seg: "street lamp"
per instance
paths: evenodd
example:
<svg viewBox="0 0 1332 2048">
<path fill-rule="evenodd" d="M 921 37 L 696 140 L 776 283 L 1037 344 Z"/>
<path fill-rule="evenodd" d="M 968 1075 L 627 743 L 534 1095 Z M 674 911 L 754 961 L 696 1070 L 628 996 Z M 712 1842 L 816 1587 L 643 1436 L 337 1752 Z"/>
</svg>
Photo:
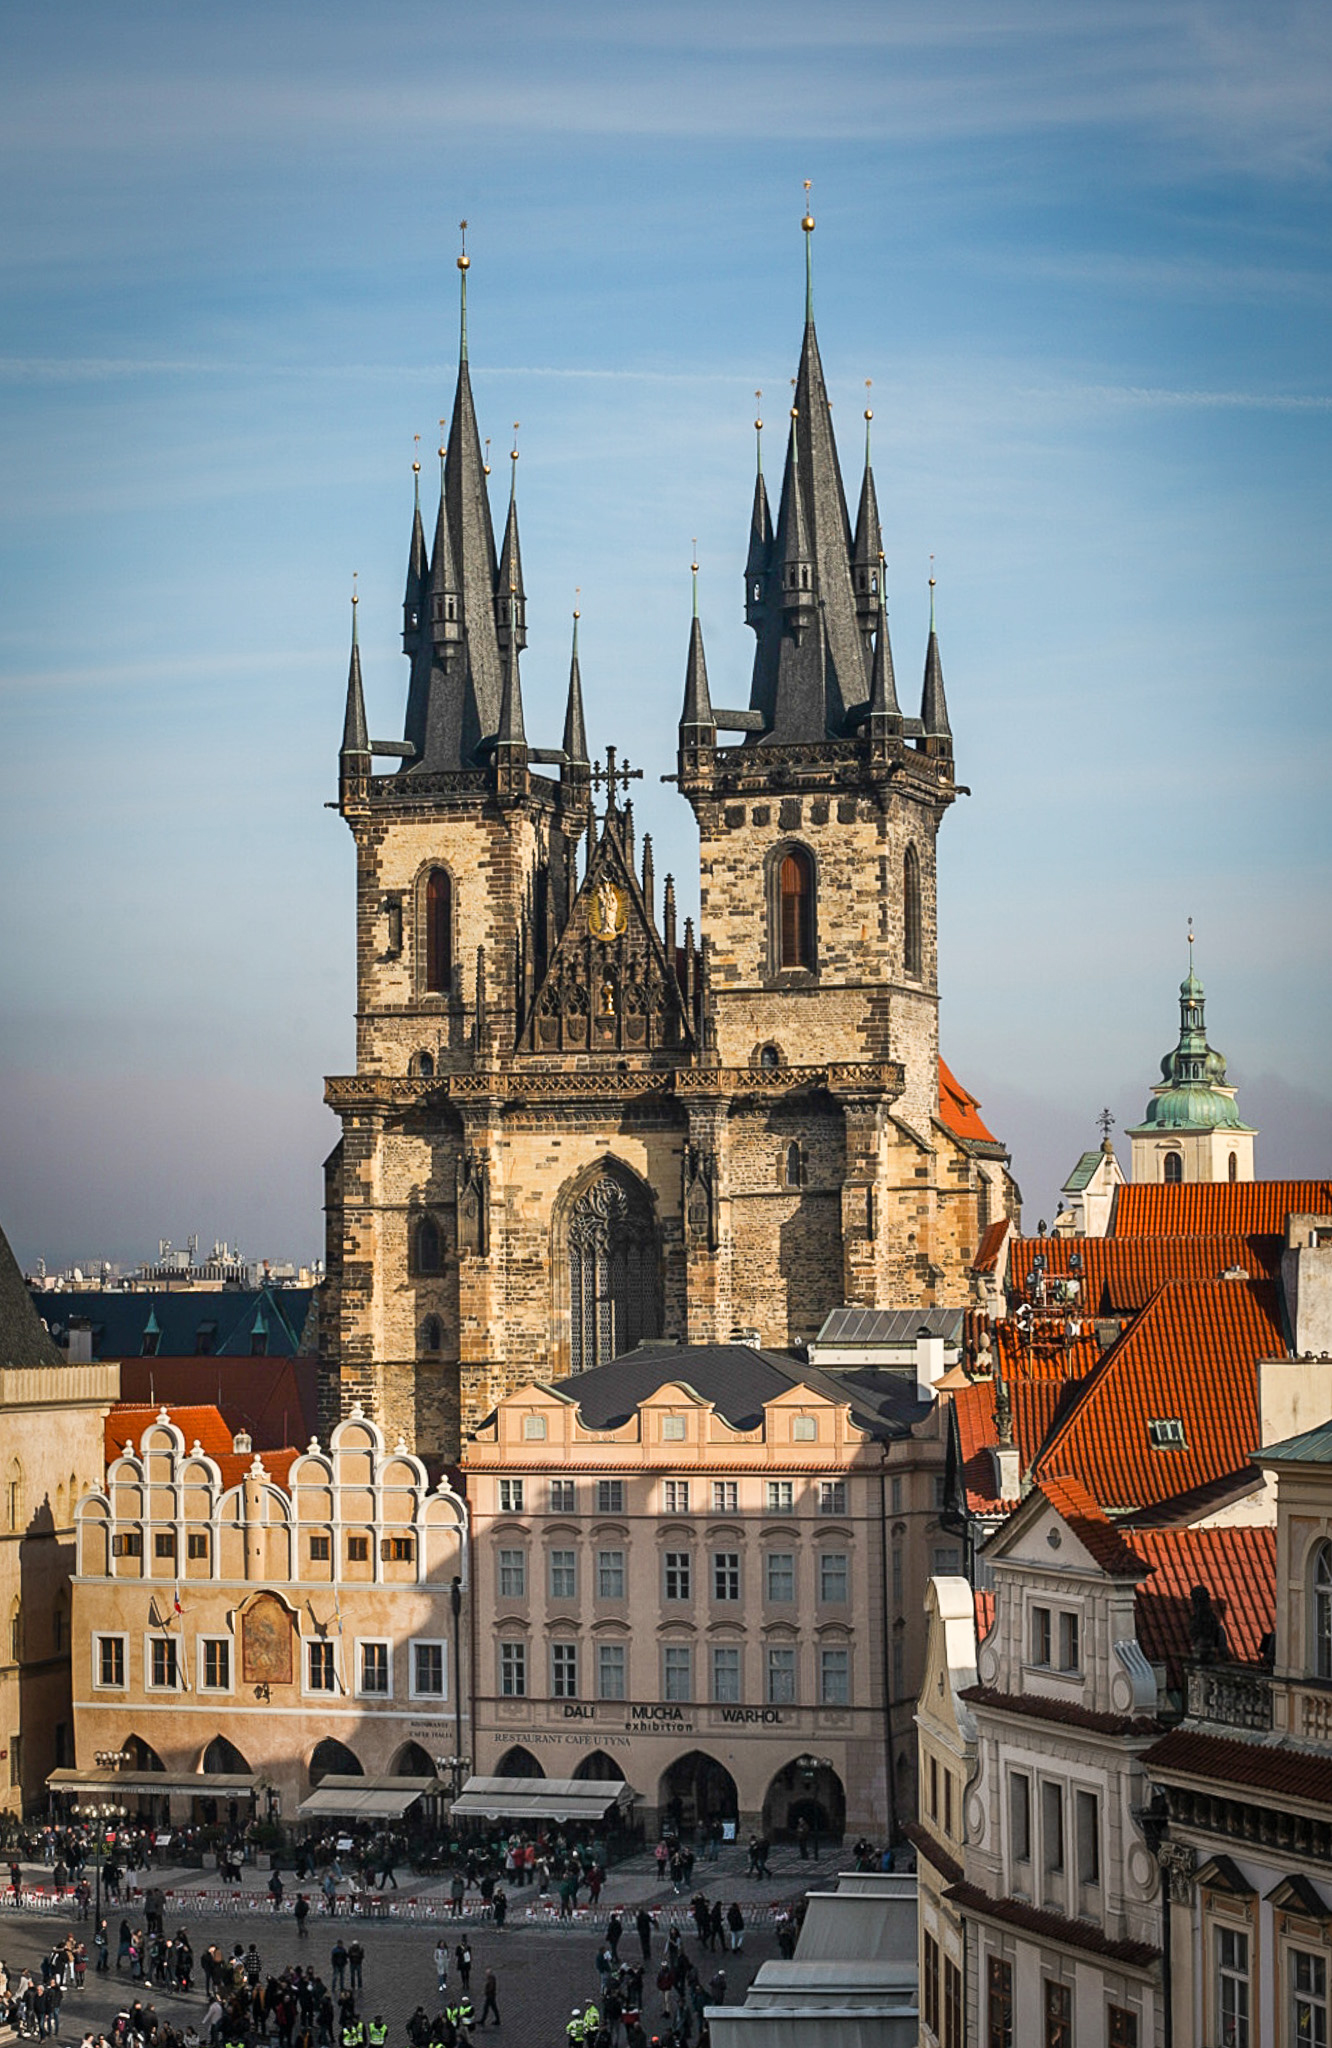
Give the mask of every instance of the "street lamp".
<svg viewBox="0 0 1332 2048">
<path fill-rule="evenodd" d="M 472 1760 L 465 1755 L 457 1754 L 449 1756 L 441 1756 L 434 1759 L 437 1772 L 442 1776 L 448 1775 L 452 1780 L 452 1796 L 455 1801 L 460 1797 L 464 1782 L 470 1774 Z"/>
</svg>

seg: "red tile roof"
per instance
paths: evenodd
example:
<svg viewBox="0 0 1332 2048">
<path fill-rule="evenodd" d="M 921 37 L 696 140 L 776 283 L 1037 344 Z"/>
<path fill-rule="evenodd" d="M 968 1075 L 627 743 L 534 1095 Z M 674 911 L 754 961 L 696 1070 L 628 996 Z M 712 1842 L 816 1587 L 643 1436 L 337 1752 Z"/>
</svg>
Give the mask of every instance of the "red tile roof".
<svg viewBox="0 0 1332 2048">
<path fill-rule="evenodd" d="M 1079 1703 L 1032 1693 L 1010 1694 L 996 1688 L 978 1684 L 963 1689 L 958 1696 L 973 1704 L 1019 1717 L 1082 1729 L 1111 1736 L 1142 1737 L 1154 1734 L 1160 1726 L 1155 1716 L 1124 1716 L 1085 1707 Z"/>
<path fill-rule="evenodd" d="M 1118 1188 L 1109 1225 L 1112 1236 L 1208 1235 L 1284 1235 L 1288 1216 L 1293 1213 L 1332 1213 L 1332 1179 L 1298 1181 L 1259 1181 L 1244 1183 L 1132 1184 Z"/>
<path fill-rule="evenodd" d="M 1003 1501 L 996 1492 L 994 1463 L 988 1450 L 998 1442 L 994 1421 L 995 1381 L 984 1380 L 958 1391 L 951 1400 L 962 1484 L 970 1513 L 992 1516 L 1018 1503 Z M 1048 1378 L 1009 1386 L 1015 1436 L 1024 1473 L 1042 1444 L 1065 1391 L 1063 1382 Z"/>
<path fill-rule="evenodd" d="M 125 1402 L 169 1406 L 216 1405 L 232 1429 L 245 1428 L 257 1449 L 265 1451 L 308 1441 L 318 1430 L 317 1398 L 318 1360 L 309 1357 L 265 1358 L 200 1356 L 170 1357 L 130 1357 L 121 1363 L 121 1396 Z"/>
<path fill-rule="evenodd" d="M 1236 1526 L 1207 1529 L 1133 1530 L 1132 1548 L 1151 1569 L 1151 1577 L 1138 1589 L 1135 1604 L 1138 1637 L 1149 1660 L 1166 1665 L 1171 1685 L 1181 1686 L 1184 1662 L 1193 1654 L 1189 1628 L 1192 1589 L 1200 1584 L 1208 1588 L 1216 1614 L 1225 1627 L 1230 1658 L 1238 1662 L 1258 1664 L 1263 1639 L 1275 1626 L 1276 1530 L 1271 1527 Z"/>
<path fill-rule="evenodd" d="M 939 1122 L 956 1137 L 993 1144 L 997 1142 L 979 1115 L 979 1100 L 960 1084 L 940 1055 L 938 1062 L 939 1084 Z"/>
<path fill-rule="evenodd" d="M 982 1642 L 989 1633 L 994 1624 L 996 1605 L 996 1594 L 992 1591 L 979 1591 L 974 1592 L 975 1622 L 977 1642 Z"/>
<path fill-rule="evenodd" d="M 1067 1335 L 1061 1318 L 1050 1324 L 1038 1317 L 1030 1346 L 1024 1342 L 1015 1317 L 998 1319 L 991 1330 L 991 1347 L 1005 1376 L 1012 1385 L 1020 1380 L 1050 1379 L 1062 1383 L 1082 1377 L 1100 1363 L 1104 1353 L 1086 1317 L 1081 1318 L 1082 1332 L 1074 1338 Z"/>
<path fill-rule="evenodd" d="M 955 1885 L 963 1881 L 965 1873 L 963 1867 L 941 1845 L 926 1826 L 917 1822 L 907 1822 L 902 1831 L 907 1838 L 926 1859 L 944 1878 L 947 1883 Z"/>
<path fill-rule="evenodd" d="M 1273 1288 L 1265 1282 L 1174 1282 L 1163 1287 L 1130 1330 L 1081 1385 L 1069 1411 L 1050 1433 L 1034 1464 L 1034 1478 L 1075 1471 L 1105 1511 L 1122 1513 L 1158 1503 L 1248 1467 L 1249 1454 L 1259 1442 L 1256 1365 L 1261 1358 L 1285 1355 Z M 1148 1423 L 1176 1419 L 1183 1424 L 1184 1444 L 1177 1448 L 1154 1447 Z"/>
<path fill-rule="evenodd" d="M 1160 1286 L 1171 1280 L 1217 1279 L 1228 1270 L 1245 1269 L 1253 1278 L 1275 1278 L 1284 1239 L 1274 1236 L 1233 1234 L 1217 1236 L 1067 1237 L 1013 1238 L 1009 1255 L 1009 1287 L 1024 1294 L 1035 1256 L 1045 1256 L 1047 1279 L 1068 1277 L 1073 1256 L 1081 1258 L 1080 1305 L 1091 1316 L 1141 1311 Z"/>
<path fill-rule="evenodd" d="M 1230 1783 L 1285 1800 L 1332 1808 L 1332 1755 L 1274 1744 L 1208 1735 L 1184 1728 L 1171 1731 L 1145 1753 L 1143 1761 L 1153 1777 L 1203 1780 L 1208 1791 L 1223 1797 Z"/>
<path fill-rule="evenodd" d="M 1141 1579 L 1146 1571 L 1143 1559 L 1123 1539 L 1079 1479 L 1067 1473 L 1043 1477 L 1037 1489 L 1059 1514 L 1102 1569 L 1111 1576 Z"/>
<path fill-rule="evenodd" d="M 1151 1967 L 1160 1959 L 1161 1950 L 1144 1943 L 1110 1937 L 1091 1921 L 1069 1920 L 1056 1913 L 1039 1909 L 1010 1898 L 994 1898 L 975 1885 L 965 1881 L 952 1887 L 945 1896 L 963 1908 L 964 1913 L 977 1915 L 1034 1933 L 1039 1939 L 1068 1946 L 1113 1959 L 1143 1971 Z"/>
<path fill-rule="evenodd" d="M 1010 1229 L 1010 1219 L 1002 1218 L 998 1221 L 990 1224 L 984 1233 L 970 1270 L 975 1273 L 989 1273 L 995 1270 L 1005 1234 Z"/>
<path fill-rule="evenodd" d="M 183 1433 L 187 1453 L 197 1440 L 205 1453 L 219 1466 L 224 1487 L 236 1486 L 251 1467 L 255 1451 L 237 1453 L 233 1447 L 233 1432 L 215 1404 L 167 1407 L 168 1418 Z M 104 1445 L 107 1464 L 129 1449 L 136 1456 L 143 1432 L 155 1421 L 165 1403 L 150 1404 L 118 1403 L 108 1413 L 104 1426 Z M 300 1452 L 292 1447 L 260 1452 L 267 1475 L 280 1485 L 286 1484 L 291 1465 Z"/>
</svg>

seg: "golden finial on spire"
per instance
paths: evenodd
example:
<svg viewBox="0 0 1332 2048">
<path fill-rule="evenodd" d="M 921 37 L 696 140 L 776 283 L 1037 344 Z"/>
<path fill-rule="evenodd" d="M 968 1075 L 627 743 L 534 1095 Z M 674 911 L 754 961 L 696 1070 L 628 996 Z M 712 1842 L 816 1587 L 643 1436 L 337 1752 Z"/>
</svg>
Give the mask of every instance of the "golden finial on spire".
<svg viewBox="0 0 1332 2048">
<path fill-rule="evenodd" d="M 438 453 L 442 462 L 445 458 L 447 453 L 446 438 L 447 421 L 441 418 L 438 423 L 440 430 L 440 441 Z"/>
<path fill-rule="evenodd" d="M 578 602 L 581 596 L 581 586 L 575 588 L 575 606 L 573 612 L 573 617 L 576 622 L 580 617 L 580 608 Z"/>
<path fill-rule="evenodd" d="M 517 437 L 519 430 L 520 422 L 516 421 L 513 423 L 514 445 L 511 451 L 511 461 L 516 463 L 519 458 L 519 452 L 517 444 Z"/>
<path fill-rule="evenodd" d="M 491 472 L 491 467 L 489 461 L 489 451 L 491 443 L 490 438 L 486 437 L 484 445 L 483 473 L 488 477 Z"/>
<path fill-rule="evenodd" d="M 806 178 L 803 182 L 806 196 L 806 211 L 801 223 L 802 227 L 806 234 L 812 233 L 815 227 L 815 221 L 809 209 L 808 193 L 810 192 L 812 181 Z"/>
<path fill-rule="evenodd" d="M 461 252 L 457 259 L 457 267 L 465 273 L 470 267 L 470 258 L 466 255 L 465 242 L 465 236 L 468 224 L 467 219 L 462 219 L 459 224 L 460 230 L 463 239 Z"/>
<path fill-rule="evenodd" d="M 420 442 L 421 438 L 418 432 L 414 437 L 414 458 L 412 466 L 413 473 L 419 475 L 421 466 L 419 457 Z"/>
<path fill-rule="evenodd" d="M 351 598 L 351 602 L 354 608 L 359 603 L 359 599 L 357 586 L 358 580 L 358 572 L 353 572 L 353 589 Z"/>
<path fill-rule="evenodd" d="M 760 388 L 755 391 L 756 407 L 756 416 L 754 424 L 756 431 L 761 431 L 763 424 L 761 413 L 761 408 L 762 392 Z"/>
<path fill-rule="evenodd" d="M 873 411 L 869 401 L 872 390 L 872 379 L 865 379 L 865 386 L 867 397 L 867 402 L 864 415 L 867 422 L 873 419 Z"/>
</svg>

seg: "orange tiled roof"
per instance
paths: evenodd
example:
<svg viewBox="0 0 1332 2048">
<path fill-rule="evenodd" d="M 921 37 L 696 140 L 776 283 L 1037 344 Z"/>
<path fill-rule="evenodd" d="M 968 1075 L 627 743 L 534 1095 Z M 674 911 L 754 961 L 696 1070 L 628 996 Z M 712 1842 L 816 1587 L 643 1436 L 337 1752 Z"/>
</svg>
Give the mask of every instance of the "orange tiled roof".
<svg viewBox="0 0 1332 2048">
<path fill-rule="evenodd" d="M 258 1450 L 278 1449 L 317 1434 L 317 1360 L 305 1357 L 235 1357 L 197 1356 L 174 1358 L 160 1356 L 124 1359 L 121 1364 L 121 1396 L 125 1404 L 153 1404 L 174 1409 L 211 1404 L 217 1406 L 231 1429 L 245 1428 Z"/>
<path fill-rule="evenodd" d="M 1061 1383 L 1083 1376 L 1099 1364 L 1104 1354 L 1093 1329 L 1089 1328 L 1084 1315 L 1082 1333 L 1065 1341 L 1058 1328 L 1047 1343 L 1045 1331 L 1038 1331 L 1031 1347 L 1023 1342 L 1016 1321 L 1010 1317 L 1001 1319 L 991 1327 L 991 1347 L 1002 1370 L 1011 1383 L 1019 1380 L 1052 1379 Z"/>
<path fill-rule="evenodd" d="M 970 1270 L 975 1273 L 988 1273 L 995 1270 L 1005 1234 L 1009 1228 L 1009 1219 L 1002 1218 L 988 1226 L 983 1235 Z"/>
<path fill-rule="evenodd" d="M 1248 1469 L 1249 1454 L 1259 1441 L 1256 1365 L 1261 1358 L 1285 1355 L 1273 1287 L 1264 1281 L 1171 1282 L 1162 1288 L 1127 1334 L 1082 1383 L 1075 1402 L 1039 1452 L 1033 1477 L 1075 1471 L 1105 1511 L 1124 1512 L 1160 1502 Z M 1176 1419 L 1183 1424 L 1184 1443 L 1175 1449 L 1152 1445 L 1148 1423 Z"/>
<path fill-rule="evenodd" d="M 996 1594 L 992 1591 L 977 1590 L 974 1594 L 975 1622 L 977 1642 L 982 1642 L 990 1632 L 994 1624 L 996 1605 Z"/>
<path fill-rule="evenodd" d="M 1245 1183 L 1131 1184 L 1118 1188 L 1111 1214 L 1110 1231 L 1112 1236 L 1211 1235 L 1284 1235 L 1290 1213 L 1332 1213 L 1332 1179 L 1299 1181 L 1258 1181 Z"/>
<path fill-rule="evenodd" d="M 979 1115 L 979 1101 L 956 1078 L 940 1055 L 938 1062 L 939 1086 L 939 1122 L 956 1137 L 994 1144 L 996 1140 Z"/>
<path fill-rule="evenodd" d="M 233 1433 L 216 1404 L 195 1404 L 166 1408 L 169 1419 L 183 1434 L 187 1453 L 197 1440 L 205 1453 L 219 1466 L 224 1488 L 237 1484 L 252 1465 L 254 1453 L 237 1453 L 233 1447 Z M 143 1433 L 157 1417 L 165 1404 L 117 1403 L 108 1413 L 104 1426 L 104 1446 L 107 1465 L 128 1450 L 136 1454 Z M 265 1450 L 261 1454 L 267 1475 L 280 1485 L 285 1485 L 293 1462 L 300 1453 L 292 1447 Z"/>
<path fill-rule="evenodd" d="M 995 1467 L 989 1451 L 997 1442 L 994 1414 L 996 1384 L 992 1379 L 974 1383 L 952 1396 L 951 1409 L 956 1436 L 961 1479 L 970 1513 L 991 1517 L 1018 1503 L 1004 1500 L 995 1491 Z M 1038 1452 L 1066 1390 L 1063 1380 L 1048 1379 L 1018 1382 L 1009 1386 L 1015 1439 L 1025 1472 Z"/>
<path fill-rule="evenodd" d="M 1037 1488 L 1061 1516 L 1103 1570 L 1112 1576 L 1140 1578 L 1146 1575 L 1143 1559 L 1126 1543 L 1080 1480 L 1067 1472 L 1042 1478 Z"/>
<path fill-rule="evenodd" d="M 1045 1256 L 1047 1278 L 1068 1277 L 1073 1256 L 1083 1261 L 1079 1305 L 1088 1316 L 1141 1311 L 1162 1284 L 1172 1280 L 1216 1279 L 1229 1269 L 1241 1268 L 1254 1277 L 1275 1277 L 1284 1240 L 1272 1235 L 1231 1235 L 1080 1238 L 1076 1237 L 1013 1238 L 1009 1256 L 1009 1287 L 1024 1294 L 1035 1256 Z"/>
<path fill-rule="evenodd" d="M 1143 1761 L 1152 1777 L 1183 1778 L 1205 1781 L 1209 1791 L 1224 1793 L 1228 1784 L 1237 1783 L 1275 1798 L 1288 1798 L 1304 1805 L 1332 1806 L 1332 1755 L 1293 1750 L 1265 1742 L 1215 1736 L 1180 1727 L 1170 1731 L 1144 1755 Z"/>
<path fill-rule="evenodd" d="M 1152 1569 L 1152 1576 L 1138 1589 L 1135 1604 L 1139 1641 L 1150 1660 L 1166 1664 L 1173 1685 L 1182 1683 L 1182 1666 L 1192 1653 L 1189 1627 L 1192 1589 L 1199 1584 L 1208 1588 L 1216 1614 L 1225 1626 L 1230 1657 L 1237 1662 L 1259 1663 L 1263 1637 L 1273 1629 L 1275 1617 L 1276 1530 L 1271 1527 L 1240 1526 L 1205 1529 L 1133 1530 L 1132 1547 Z"/>
</svg>

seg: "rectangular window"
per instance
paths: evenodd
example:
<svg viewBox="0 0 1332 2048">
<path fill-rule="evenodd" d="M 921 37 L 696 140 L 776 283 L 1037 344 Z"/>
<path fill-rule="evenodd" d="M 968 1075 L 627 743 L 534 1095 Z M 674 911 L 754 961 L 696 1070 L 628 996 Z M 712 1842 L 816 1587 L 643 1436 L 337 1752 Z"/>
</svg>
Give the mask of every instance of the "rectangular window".
<svg viewBox="0 0 1332 2048">
<path fill-rule="evenodd" d="M 527 1644 L 521 1641 L 502 1641 L 500 1647 L 501 1694 L 505 1697 L 521 1698 L 527 1695 Z"/>
<path fill-rule="evenodd" d="M 944 1474 L 934 1474 L 932 1482 L 932 1494 L 933 1506 L 936 1512 L 942 1512 L 946 1506 L 946 1479 Z"/>
<path fill-rule="evenodd" d="M 821 1515 L 845 1516 L 847 1509 L 847 1488 L 845 1480 L 827 1480 L 819 1482 L 818 1497 L 819 1511 Z"/>
<path fill-rule="evenodd" d="M 962 1980 L 960 1969 L 949 1959 L 945 1958 L 943 1977 L 943 2048 L 964 2048 Z"/>
<path fill-rule="evenodd" d="M 1009 1780 L 1010 1858 L 1012 1864 L 1029 1864 L 1031 1859 L 1031 1817 L 1030 1780 L 1025 1774 L 1013 1772 Z"/>
<path fill-rule="evenodd" d="M 780 1603 L 793 1602 L 795 1597 L 795 1565 L 794 1554 L 770 1552 L 765 1556 L 765 1581 L 766 1597 L 769 1602 Z"/>
<path fill-rule="evenodd" d="M 153 1689 L 176 1689 L 178 1684 L 178 1646 L 175 1637 L 153 1637 L 150 1642 L 150 1684 Z"/>
<path fill-rule="evenodd" d="M 732 1552 L 714 1553 L 713 1562 L 713 1596 L 718 1601 L 738 1601 L 740 1597 L 740 1554 Z"/>
<path fill-rule="evenodd" d="M 97 1637 L 97 1683 L 100 1688 L 123 1689 L 125 1685 L 125 1645 L 122 1636 L 103 1636 Z"/>
<path fill-rule="evenodd" d="M 524 1509 L 524 1483 L 523 1479 L 501 1478 L 498 1483 L 498 1493 L 499 1513 L 522 1513 Z"/>
<path fill-rule="evenodd" d="M 597 1485 L 597 1513 L 619 1515 L 624 1513 L 624 1484 L 623 1480 L 598 1480 Z"/>
<path fill-rule="evenodd" d="M 944 1779 L 944 1808 L 943 1825 L 945 1835 L 951 1839 L 954 1834 L 954 1780 L 951 1772 L 945 1770 Z"/>
<path fill-rule="evenodd" d="M 1099 1801 L 1096 1793 L 1080 1789 L 1075 1792 L 1075 1826 L 1078 1880 L 1081 1885 L 1094 1886 L 1100 1884 Z"/>
<path fill-rule="evenodd" d="M 666 1441 L 684 1441 L 686 1436 L 686 1424 L 684 1415 L 666 1414 L 661 1419 L 661 1440 Z"/>
<path fill-rule="evenodd" d="M 766 1511 L 771 1514 L 788 1514 L 793 1511 L 794 1495 L 794 1483 L 790 1481 L 776 1481 L 768 1480 L 765 1486 L 765 1503 Z"/>
<path fill-rule="evenodd" d="M 552 1697 L 558 1699 L 575 1699 L 578 1695 L 577 1672 L 577 1644 L 569 1642 L 551 1644 Z"/>
<path fill-rule="evenodd" d="M 1218 1926 L 1215 1930 L 1217 1969 L 1217 2035 L 1227 2048 L 1251 2048 L 1249 1957 L 1249 1939 L 1246 1932 Z"/>
<path fill-rule="evenodd" d="M 1014 2048 L 1013 2019 L 1013 1975 L 1011 1962 L 1001 1956 L 989 1955 L 987 1965 L 987 2006 L 985 2048 Z"/>
<path fill-rule="evenodd" d="M 1047 1978 L 1043 1984 L 1044 2026 L 1044 2048 L 1072 2048 L 1072 1987 Z"/>
<path fill-rule="evenodd" d="M 793 1647 L 769 1647 L 766 1652 L 766 1680 L 765 1695 L 767 1703 L 773 1705 L 793 1704 L 795 1700 L 796 1652 Z"/>
<path fill-rule="evenodd" d="M 552 1479 L 549 1484 L 549 1504 L 550 1512 L 563 1514 L 574 1513 L 576 1504 L 575 1482 L 569 1479 Z"/>
<path fill-rule="evenodd" d="M 624 1644 L 600 1643 L 598 1647 L 597 1681 L 599 1698 L 605 1700 L 623 1700 L 626 1696 L 626 1653 Z"/>
<path fill-rule="evenodd" d="M 140 1531 L 126 1531 L 112 1535 L 112 1556 L 142 1557 L 142 1536 Z M 16 1525 L 11 1519 L 11 1528 Z"/>
<path fill-rule="evenodd" d="M 797 1414 L 792 1420 L 791 1436 L 793 1442 L 812 1442 L 818 1439 L 817 1417 Z"/>
<path fill-rule="evenodd" d="M 1292 1949 L 1289 1954 L 1291 1997 L 1289 2037 L 1293 2048 L 1329 2048 L 1329 2008 L 1326 1958 L 1321 1954 Z"/>
<path fill-rule="evenodd" d="M 523 1440 L 528 1441 L 543 1441 L 547 1439 L 547 1417 L 543 1414 L 528 1414 L 523 1417 Z"/>
<path fill-rule="evenodd" d="M 161 1559 L 174 1559 L 176 1552 L 176 1537 L 174 1531 L 157 1531 L 154 1536 L 154 1555 Z"/>
<path fill-rule="evenodd" d="M 498 1554 L 499 1572 L 499 1595 L 503 1598 L 524 1598 L 526 1589 L 526 1552 L 520 1548 L 501 1548 Z"/>
<path fill-rule="evenodd" d="M 692 1698 L 692 1653 L 689 1645 L 665 1645 L 663 1657 L 663 1697 L 668 1702 L 689 1702 Z"/>
<path fill-rule="evenodd" d="M 926 2028 L 937 2037 L 939 2028 L 940 1998 L 940 1953 L 937 1941 L 927 1931 L 923 1938 L 924 1963 L 923 2014 Z"/>
<path fill-rule="evenodd" d="M 712 1651 L 712 1697 L 715 1702 L 725 1704 L 738 1703 L 741 1696 L 740 1675 L 740 1647 L 729 1646 L 715 1646 Z"/>
<path fill-rule="evenodd" d="M 731 1514 L 738 1512 L 738 1483 L 734 1481 L 713 1481 L 711 1491 L 712 1512 L 716 1513 Z"/>
<path fill-rule="evenodd" d="M 952 1576 L 960 1572 L 961 1567 L 960 1550 L 955 1546 L 935 1546 L 932 1551 L 932 1574 L 938 1576 Z"/>
<path fill-rule="evenodd" d="M 209 1554 L 209 1544 L 207 1532 L 190 1532 L 187 1536 L 187 1558 L 194 1561 L 207 1559 Z"/>
<path fill-rule="evenodd" d="M 929 1788 L 929 1817 L 937 1823 L 939 1810 L 939 1767 L 937 1757 L 930 1755 L 928 1780 Z"/>
<path fill-rule="evenodd" d="M 374 1696 L 387 1696 L 390 1690 L 389 1671 L 389 1643 L 381 1641 L 361 1641 L 360 1646 L 360 1690 L 363 1695 Z"/>
<path fill-rule="evenodd" d="M 620 1549 L 598 1551 L 598 1597 L 604 1600 L 622 1600 L 625 1596 L 625 1553 Z"/>
<path fill-rule="evenodd" d="M 891 1481 L 891 1513 L 895 1516 L 900 1516 L 903 1511 L 903 1482 L 901 1476 L 894 1476 Z"/>
<path fill-rule="evenodd" d="M 336 1690 L 336 1683 L 334 1663 L 334 1647 L 333 1642 L 315 1639 L 309 1643 L 308 1674 L 309 1691 L 331 1693 Z"/>
<path fill-rule="evenodd" d="M 1051 1662 L 1052 1636 L 1051 1609 L 1035 1606 L 1031 1611 L 1030 1625 L 1031 1633 L 1030 1660 L 1033 1666 L 1048 1667 Z"/>
<path fill-rule="evenodd" d="M 1063 1794 L 1061 1785 L 1045 1780 L 1041 1786 L 1042 1857 L 1044 1870 L 1051 1875 L 1062 1873 L 1065 1867 L 1063 1828 Z"/>
<path fill-rule="evenodd" d="M 410 1536 L 388 1536 L 381 1539 L 381 1559 L 386 1562 L 411 1562 L 414 1557 L 414 1538 Z"/>
<path fill-rule="evenodd" d="M 849 1650 L 842 1648 L 825 1648 L 820 1651 L 820 1698 L 822 1704 L 832 1706 L 849 1706 Z"/>
<path fill-rule="evenodd" d="M 203 1687 L 208 1690 L 226 1691 L 230 1689 L 231 1677 L 230 1642 L 222 1639 L 205 1639 L 203 1646 Z"/>
<path fill-rule="evenodd" d="M 1079 1616 L 1076 1612 L 1062 1611 L 1059 1616 L 1059 1668 L 1064 1671 L 1077 1671 L 1080 1667 L 1080 1639 Z"/>
<path fill-rule="evenodd" d="M 827 1603 L 845 1603 L 849 1596 L 848 1559 L 845 1554 L 823 1552 L 819 1558 L 820 1600 Z"/>
<path fill-rule="evenodd" d="M 560 1549 L 551 1551 L 549 1560 L 550 1572 L 550 1597 L 554 1600 L 572 1599 L 576 1597 L 576 1553 L 572 1550 Z"/>
<path fill-rule="evenodd" d="M 11 1787 L 19 1787 L 22 1783 L 22 1738 L 20 1733 L 13 1733 L 9 1741 L 9 1782 Z"/>
<path fill-rule="evenodd" d="M 664 1565 L 664 1587 L 666 1600 L 687 1600 L 691 1598 L 691 1565 L 689 1552 L 665 1552 Z"/>
<path fill-rule="evenodd" d="M 1138 2016 L 1131 2010 L 1111 2003 L 1108 2008 L 1107 2019 L 1107 2038 L 1108 2048 L 1139 2048 Z"/>
<path fill-rule="evenodd" d="M 369 1558 L 369 1537 L 362 1535 L 350 1535 L 348 1539 L 347 1552 L 349 1562 L 367 1562 Z"/>
<path fill-rule="evenodd" d="M 689 1509 L 689 1482 L 681 1480 L 669 1480 L 664 1483 L 663 1495 L 665 1513 L 687 1513 Z"/>
<path fill-rule="evenodd" d="M 902 1610 L 904 1603 L 904 1581 L 903 1552 L 901 1546 L 893 1546 L 891 1557 L 892 1604 L 897 1611 Z"/>
<path fill-rule="evenodd" d="M 330 1537 L 326 1534 L 312 1534 L 309 1539 L 309 1554 L 311 1562 L 326 1562 L 330 1560 L 331 1552 L 331 1544 Z"/>
<path fill-rule="evenodd" d="M 417 1640 L 412 1643 L 412 1696 L 418 1698 L 444 1699 L 446 1692 L 446 1670 L 445 1645 L 443 1641 Z"/>
</svg>

